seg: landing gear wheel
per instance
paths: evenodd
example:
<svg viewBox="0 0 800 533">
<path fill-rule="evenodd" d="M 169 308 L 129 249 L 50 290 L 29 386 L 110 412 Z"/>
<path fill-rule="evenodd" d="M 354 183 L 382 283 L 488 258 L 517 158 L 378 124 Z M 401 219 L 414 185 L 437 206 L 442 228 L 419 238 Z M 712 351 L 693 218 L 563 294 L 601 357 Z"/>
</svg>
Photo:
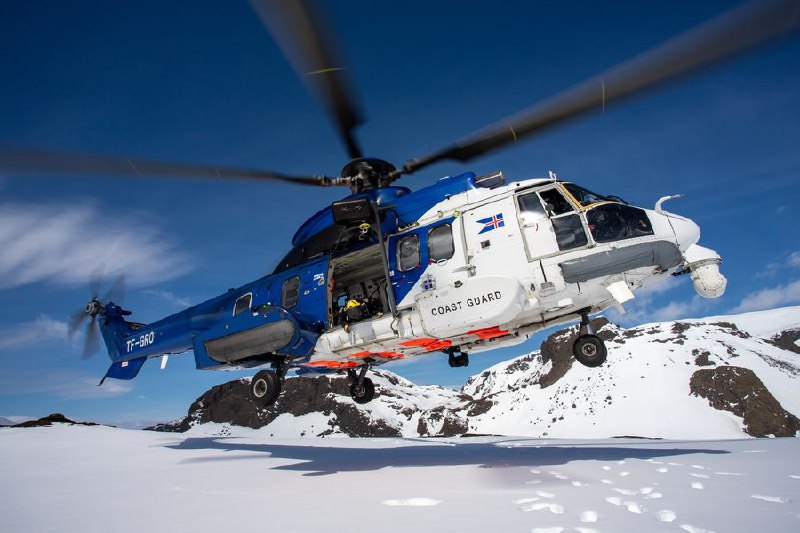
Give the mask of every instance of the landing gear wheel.
<svg viewBox="0 0 800 533">
<path fill-rule="evenodd" d="M 273 405 L 277 399 L 281 391 L 281 380 L 275 372 L 263 370 L 257 373 L 251 380 L 250 393 L 251 400 L 260 406 L 265 407 Z"/>
<path fill-rule="evenodd" d="M 597 367 L 601 365 L 606 361 L 607 355 L 607 351 L 603 340 L 593 334 L 586 334 L 579 337 L 574 343 L 572 349 L 573 354 L 578 362 L 588 367 Z"/>
<path fill-rule="evenodd" d="M 369 402 L 374 398 L 375 392 L 374 384 L 370 378 L 364 378 L 361 387 L 356 382 L 350 386 L 350 394 L 354 401 L 359 404 L 365 404 Z"/>
</svg>

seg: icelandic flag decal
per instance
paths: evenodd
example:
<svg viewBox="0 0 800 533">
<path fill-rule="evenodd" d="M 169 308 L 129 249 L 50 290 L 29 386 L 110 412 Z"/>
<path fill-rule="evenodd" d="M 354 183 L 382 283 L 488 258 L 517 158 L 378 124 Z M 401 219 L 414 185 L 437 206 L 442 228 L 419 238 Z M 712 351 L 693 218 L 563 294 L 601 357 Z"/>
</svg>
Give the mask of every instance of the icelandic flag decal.
<svg viewBox="0 0 800 533">
<path fill-rule="evenodd" d="M 500 227 L 504 227 L 504 222 L 502 212 L 491 217 L 486 218 L 475 221 L 484 226 L 478 234 L 482 234 L 491 231 Z"/>
</svg>

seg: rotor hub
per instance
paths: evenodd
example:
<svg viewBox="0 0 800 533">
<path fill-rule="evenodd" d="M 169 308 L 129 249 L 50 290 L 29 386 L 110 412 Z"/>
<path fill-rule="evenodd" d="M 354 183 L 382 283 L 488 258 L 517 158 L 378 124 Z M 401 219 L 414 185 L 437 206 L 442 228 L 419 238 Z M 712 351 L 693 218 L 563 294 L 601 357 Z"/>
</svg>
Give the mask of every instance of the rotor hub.
<svg viewBox="0 0 800 533">
<path fill-rule="evenodd" d="M 104 310 L 103 306 L 97 298 L 93 298 L 87 305 L 85 309 L 85 313 L 93 318 L 99 314 L 100 312 Z"/>
<path fill-rule="evenodd" d="M 373 189 L 388 187 L 394 179 L 392 174 L 396 172 L 396 168 L 391 162 L 376 158 L 357 158 L 352 160 L 343 167 L 341 171 L 341 177 L 347 181 L 351 189 L 354 194 Z"/>
</svg>

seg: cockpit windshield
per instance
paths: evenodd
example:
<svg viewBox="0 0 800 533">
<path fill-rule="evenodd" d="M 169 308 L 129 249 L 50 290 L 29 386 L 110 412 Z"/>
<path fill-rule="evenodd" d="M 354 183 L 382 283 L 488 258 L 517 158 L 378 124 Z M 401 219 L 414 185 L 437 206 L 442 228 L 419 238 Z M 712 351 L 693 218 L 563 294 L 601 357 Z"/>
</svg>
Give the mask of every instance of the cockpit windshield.
<svg viewBox="0 0 800 533">
<path fill-rule="evenodd" d="M 617 199 L 613 197 L 608 197 L 597 194 L 572 183 L 565 183 L 564 187 L 581 206 L 585 207 L 591 204 L 606 201 L 616 201 Z"/>
</svg>

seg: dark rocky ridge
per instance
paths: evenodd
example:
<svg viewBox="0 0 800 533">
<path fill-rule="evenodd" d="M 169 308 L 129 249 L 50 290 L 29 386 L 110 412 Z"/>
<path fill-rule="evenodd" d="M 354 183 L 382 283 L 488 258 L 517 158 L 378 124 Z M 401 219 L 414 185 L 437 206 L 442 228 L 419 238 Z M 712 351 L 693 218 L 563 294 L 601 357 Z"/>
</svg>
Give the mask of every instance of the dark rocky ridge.
<svg viewBox="0 0 800 533">
<path fill-rule="evenodd" d="M 52 413 L 50 415 L 34 420 L 24 422 L 10 426 L 16 428 L 47 427 L 51 426 L 55 423 L 61 423 L 73 425 L 96 426 L 100 424 L 92 422 L 77 422 L 67 418 L 62 413 Z"/>
<path fill-rule="evenodd" d="M 267 426 L 284 413 L 298 417 L 318 412 L 327 417 L 328 428 L 317 430 L 307 436 L 324 436 L 336 433 L 354 437 L 441 436 L 458 436 L 470 432 L 470 418 L 482 416 L 501 417 L 505 415 L 491 391 L 496 371 L 512 378 L 506 392 L 523 393 L 530 387 L 542 389 L 563 383 L 573 364 L 571 345 L 579 330 L 574 326 L 551 334 L 542 345 L 541 350 L 516 359 L 505 365 L 470 378 L 460 394 L 442 394 L 442 405 L 421 409 L 414 399 L 420 389 L 388 372 L 376 371 L 376 377 L 384 380 L 378 387 L 377 402 L 393 411 L 388 419 L 352 402 L 344 379 L 339 377 L 290 378 L 285 381 L 283 394 L 275 405 L 268 409 L 258 408 L 248 399 L 249 379 L 237 380 L 213 387 L 192 404 L 187 417 L 177 422 L 146 428 L 159 431 L 186 431 L 192 426 L 209 422 L 235 425 L 257 429 Z M 687 366 L 692 363 L 701 369 L 694 372 L 689 383 L 690 393 L 708 399 L 712 408 L 731 412 L 743 419 L 744 430 L 751 436 L 791 435 L 800 430 L 800 421 L 784 409 L 751 370 L 730 365 L 727 360 L 715 362 L 709 358 L 712 352 L 687 345 L 692 328 L 703 328 L 715 335 L 729 357 L 738 357 L 732 341 L 736 339 L 750 339 L 750 335 L 731 323 L 699 324 L 688 322 L 675 322 L 665 328 L 652 325 L 625 330 L 610 323 L 604 317 L 591 321 L 596 333 L 610 345 L 623 347 L 628 339 L 644 337 L 657 345 L 668 343 L 672 354 L 685 353 Z M 760 340 L 790 351 L 800 330 L 789 330 L 769 339 Z M 768 364 L 770 358 L 759 354 Z M 442 388 L 428 387 L 444 392 Z"/>
<path fill-rule="evenodd" d="M 773 436 L 781 437 L 794 436 L 800 428 L 800 420 L 783 408 L 751 369 L 733 366 L 722 366 L 717 368 L 697 370 L 691 377 L 690 386 L 692 394 L 708 399 L 711 406 L 719 410 L 728 411 L 742 418 L 745 425 L 745 430 L 749 435 L 758 437 Z"/>
</svg>

